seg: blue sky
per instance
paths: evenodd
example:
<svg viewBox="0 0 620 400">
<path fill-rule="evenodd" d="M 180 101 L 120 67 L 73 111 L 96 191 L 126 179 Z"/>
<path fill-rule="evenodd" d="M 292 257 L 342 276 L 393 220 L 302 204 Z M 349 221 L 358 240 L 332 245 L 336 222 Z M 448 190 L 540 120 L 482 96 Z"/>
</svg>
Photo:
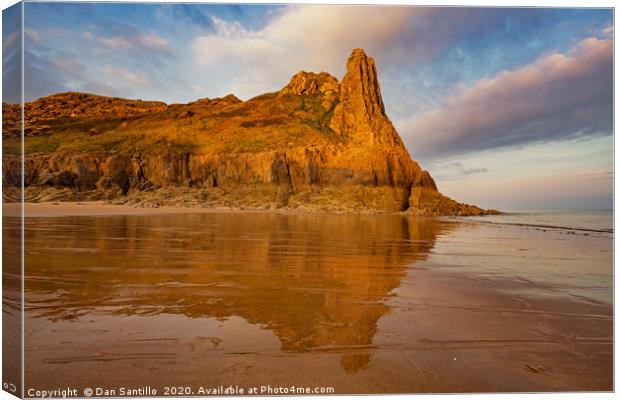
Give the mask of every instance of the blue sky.
<svg viewBox="0 0 620 400">
<path fill-rule="evenodd" d="M 350 49 L 361 46 L 376 60 L 386 109 L 413 156 L 437 178 L 439 189 L 457 199 L 495 208 L 610 208 L 612 203 L 612 85 L 613 13 L 607 9 L 515 8 L 477 8 L 320 6 L 79 3 L 25 3 L 26 95 L 27 101 L 56 92 L 73 90 L 125 97 L 181 102 L 233 93 L 243 99 L 282 88 L 297 70 L 326 71 L 341 79 Z M 3 32 L 5 47 L 10 33 Z"/>
</svg>

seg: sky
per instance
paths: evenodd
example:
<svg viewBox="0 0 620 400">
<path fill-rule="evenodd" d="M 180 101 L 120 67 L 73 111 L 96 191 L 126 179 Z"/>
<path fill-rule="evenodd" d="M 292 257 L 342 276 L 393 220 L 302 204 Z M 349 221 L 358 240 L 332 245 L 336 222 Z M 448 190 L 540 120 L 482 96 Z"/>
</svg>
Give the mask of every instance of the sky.
<svg viewBox="0 0 620 400">
<path fill-rule="evenodd" d="M 386 110 L 413 158 L 432 174 L 442 192 L 460 201 L 498 209 L 540 209 L 613 208 L 613 13 L 611 9 L 422 7 L 374 6 L 81 3 L 56 3 L 34 2 L 25 4 L 25 101 L 59 92 L 78 91 L 114 96 L 183 103 L 206 97 L 218 97 L 232 93 L 243 99 L 281 89 L 297 71 L 325 71 L 341 79 L 351 50 L 360 46 L 375 59 Z M 6 72 L 18 41 L 5 10 L 3 27 L 4 101 L 10 101 L 17 89 Z"/>
</svg>

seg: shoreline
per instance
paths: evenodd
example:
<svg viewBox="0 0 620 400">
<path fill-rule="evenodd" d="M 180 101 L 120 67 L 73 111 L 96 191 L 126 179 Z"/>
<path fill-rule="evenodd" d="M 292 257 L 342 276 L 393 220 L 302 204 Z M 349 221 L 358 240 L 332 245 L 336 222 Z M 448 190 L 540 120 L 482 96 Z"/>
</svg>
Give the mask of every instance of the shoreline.
<svg viewBox="0 0 620 400">
<path fill-rule="evenodd" d="M 583 228 L 575 228 L 542 224 L 517 223 L 504 221 L 498 222 L 477 219 L 478 216 L 434 215 L 427 216 L 411 214 L 407 212 L 345 211 L 325 211 L 279 208 L 268 209 L 254 208 L 208 207 L 173 206 L 166 206 L 146 207 L 138 205 L 112 204 L 105 200 L 95 200 L 91 201 L 76 201 L 66 202 L 60 201 L 38 202 L 24 202 L 24 218 L 44 218 L 81 216 L 85 217 L 122 216 L 170 215 L 179 214 L 267 214 L 290 215 L 336 215 L 343 216 L 347 215 L 370 216 L 399 216 L 418 219 L 431 219 L 451 222 L 481 224 L 489 226 L 507 226 L 515 228 L 545 230 L 560 233 L 564 232 L 587 236 L 614 235 L 613 231 Z M 2 212 L 4 217 L 20 217 L 21 203 L 3 203 Z"/>
<path fill-rule="evenodd" d="M 24 218 L 43 217 L 86 216 L 140 215 L 187 214 L 226 213 L 269 213 L 287 215 L 380 215 L 384 216 L 393 215 L 400 215 L 407 216 L 407 213 L 401 212 L 396 213 L 365 211 L 354 212 L 350 211 L 321 211 L 286 209 L 285 208 L 263 209 L 219 207 L 198 207 L 176 206 L 143 207 L 132 205 L 111 204 L 105 201 L 86 201 L 64 202 L 52 201 L 54 202 L 24 202 Z M 3 203 L 3 216 L 19 217 L 21 203 Z M 415 216 L 419 218 L 437 218 L 440 216 L 431 216 L 423 217 Z"/>
</svg>

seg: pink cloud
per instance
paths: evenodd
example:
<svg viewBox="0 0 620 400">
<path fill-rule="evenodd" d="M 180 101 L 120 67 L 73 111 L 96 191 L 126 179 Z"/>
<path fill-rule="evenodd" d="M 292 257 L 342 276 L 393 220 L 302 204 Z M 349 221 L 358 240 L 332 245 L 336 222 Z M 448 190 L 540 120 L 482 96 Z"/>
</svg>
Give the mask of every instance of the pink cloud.
<svg viewBox="0 0 620 400">
<path fill-rule="evenodd" d="M 136 42 L 140 45 L 146 48 L 163 52 L 166 52 L 170 50 L 169 42 L 165 39 L 159 36 L 155 32 L 151 32 L 147 34 L 141 34 L 136 38 Z"/>
<path fill-rule="evenodd" d="M 415 154 L 442 154 L 464 152 L 587 134 L 610 134 L 612 119 L 612 96 L 613 40 L 606 36 L 601 38 L 593 37 L 584 38 L 566 53 L 550 53 L 529 64 L 517 69 L 504 71 L 490 78 L 480 80 L 471 86 L 463 88 L 453 97 L 445 100 L 441 106 L 412 118 L 398 127 Z"/>
<path fill-rule="evenodd" d="M 106 74 L 113 78 L 119 79 L 131 85 L 148 86 L 152 84 L 151 80 L 143 74 L 137 73 L 132 72 L 121 68 L 108 66 L 104 70 Z"/>
<path fill-rule="evenodd" d="M 133 47 L 131 43 L 128 39 L 121 37 L 110 37 L 109 38 L 105 37 L 98 38 L 98 41 L 104 45 L 118 50 L 129 50 Z"/>
<path fill-rule="evenodd" d="M 4 47 L 7 48 L 12 46 L 16 44 L 19 38 L 19 33 L 20 32 L 16 31 L 8 35 L 4 42 Z"/>
<path fill-rule="evenodd" d="M 168 53 L 170 50 L 169 42 L 165 39 L 159 36 L 154 32 L 133 34 L 129 35 L 122 35 L 107 37 L 101 37 L 96 35 L 89 31 L 86 31 L 81 34 L 85 39 L 96 42 L 106 47 L 121 51 L 130 51 L 134 52 L 152 51 L 160 53 Z"/>
</svg>

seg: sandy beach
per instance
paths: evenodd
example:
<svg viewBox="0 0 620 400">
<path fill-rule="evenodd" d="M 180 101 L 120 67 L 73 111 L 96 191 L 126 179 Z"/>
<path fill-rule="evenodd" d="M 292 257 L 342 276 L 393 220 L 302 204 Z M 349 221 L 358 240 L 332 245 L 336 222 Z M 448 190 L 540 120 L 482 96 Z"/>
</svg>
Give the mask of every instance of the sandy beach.
<svg viewBox="0 0 620 400">
<path fill-rule="evenodd" d="M 143 207 L 127 205 L 117 205 L 102 201 L 90 201 L 86 202 L 56 202 L 24 203 L 24 212 L 26 217 L 43 217 L 66 216 L 95 216 L 118 215 L 141 215 L 202 213 L 227 212 L 241 212 L 247 210 L 237 210 L 222 208 L 180 207 L 171 207 L 167 206 L 155 207 Z M 19 215 L 20 206 L 17 202 L 4 205 L 5 212 L 9 215 Z"/>
<path fill-rule="evenodd" d="M 197 390 L 201 386 L 331 386 L 338 393 L 477 392 L 612 390 L 612 239 L 516 226 L 405 217 L 399 215 L 299 214 L 183 209 L 146 209 L 96 204 L 26 204 L 26 262 L 26 387 L 38 390 L 54 386 L 119 388 L 149 386 L 162 393 L 165 386 L 182 385 Z M 11 221 L 5 221 L 8 244 L 14 239 Z"/>
<path fill-rule="evenodd" d="M 347 214 L 380 215 L 390 214 L 365 211 L 358 212 L 330 211 L 295 210 L 287 209 L 274 209 L 217 207 L 153 206 L 126 205 L 112 204 L 106 201 L 83 201 L 78 202 L 35 202 L 25 203 L 23 208 L 25 217 L 46 217 L 79 216 L 148 215 L 175 214 L 233 213 L 266 213 L 296 215 L 303 214 L 327 215 L 334 214 L 338 215 Z M 21 207 L 19 203 L 5 203 L 2 208 L 5 216 L 19 216 L 21 212 Z"/>
</svg>

